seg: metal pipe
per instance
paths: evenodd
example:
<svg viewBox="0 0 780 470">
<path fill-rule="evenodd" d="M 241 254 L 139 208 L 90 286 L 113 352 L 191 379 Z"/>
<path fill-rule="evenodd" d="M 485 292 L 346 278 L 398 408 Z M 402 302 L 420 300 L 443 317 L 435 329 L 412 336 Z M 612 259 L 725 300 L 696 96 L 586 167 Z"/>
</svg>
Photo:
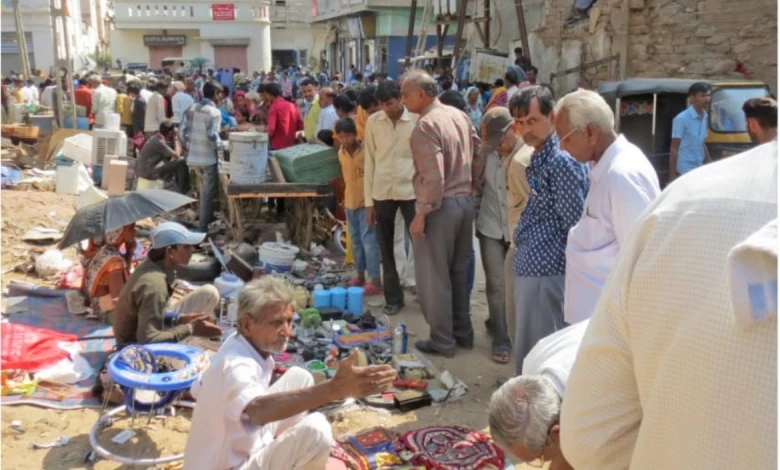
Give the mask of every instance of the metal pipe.
<svg viewBox="0 0 780 470">
<path fill-rule="evenodd" d="M 75 93 L 75 87 L 72 73 L 74 64 L 71 53 L 70 40 L 68 26 L 68 16 L 63 13 L 67 10 L 66 4 L 67 0 L 62 0 L 62 6 L 61 15 L 63 27 L 63 33 L 65 44 L 66 75 L 69 91 L 72 124 L 74 129 L 78 128 L 77 114 L 76 110 Z"/>
<path fill-rule="evenodd" d="M 515 0 L 515 5 L 516 13 L 520 35 L 524 53 L 526 57 L 530 57 L 531 52 L 529 47 L 528 36 L 524 14 L 524 8 L 523 10 L 522 0 Z"/>
<path fill-rule="evenodd" d="M 457 23 L 455 43 L 453 53 L 451 68 L 455 76 L 454 79 L 457 83 L 457 62 L 460 56 L 460 52 L 466 12 L 469 0 L 460 0 Z"/>
<path fill-rule="evenodd" d="M 408 29 L 406 49 L 405 68 L 408 68 L 410 64 L 412 45 L 412 38 L 414 35 L 414 25 L 416 17 L 417 4 L 417 0 L 412 0 L 409 23 Z"/>
<path fill-rule="evenodd" d="M 615 111 L 615 127 L 616 132 L 620 132 L 620 118 L 621 98 L 617 96 L 616 100 Z"/>
<path fill-rule="evenodd" d="M 19 6 L 19 0 L 13 0 L 13 7 L 17 38 L 19 45 L 20 54 L 22 58 L 22 72 L 26 79 L 30 79 L 31 71 L 29 61 L 29 57 L 26 45 L 26 36 L 24 31 L 21 13 Z"/>
</svg>

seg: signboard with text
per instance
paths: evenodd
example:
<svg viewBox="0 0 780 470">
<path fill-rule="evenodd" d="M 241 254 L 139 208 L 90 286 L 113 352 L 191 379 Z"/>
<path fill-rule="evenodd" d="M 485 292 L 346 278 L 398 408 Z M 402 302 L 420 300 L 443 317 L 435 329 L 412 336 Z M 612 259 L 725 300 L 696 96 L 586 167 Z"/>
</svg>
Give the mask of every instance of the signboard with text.
<svg viewBox="0 0 780 470">
<path fill-rule="evenodd" d="M 186 35 L 144 35 L 143 38 L 144 46 L 151 47 L 186 46 Z"/>
<path fill-rule="evenodd" d="M 234 4 L 212 4 L 211 8 L 212 10 L 212 19 L 215 21 L 235 21 L 235 8 Z"/>
</svg>

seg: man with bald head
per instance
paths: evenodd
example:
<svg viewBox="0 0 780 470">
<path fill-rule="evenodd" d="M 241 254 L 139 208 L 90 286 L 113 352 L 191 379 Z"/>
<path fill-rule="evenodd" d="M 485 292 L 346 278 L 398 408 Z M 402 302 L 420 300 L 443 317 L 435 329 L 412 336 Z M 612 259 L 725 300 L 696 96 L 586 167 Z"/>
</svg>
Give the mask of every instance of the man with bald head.
<svg viewBox="0 0 780 470">
<path fill-rule="evenodd" d="M 430 339 L 415 342 L 415 347 L 425 353 L 454 357 L 457 345 L 469 349 L 473 348 L 473 331 L 469 314 L 469 298 L 467 286 L 467 274 L 473 241 L 473 228 L 474 212 L 472 196 L 473 188 L 472 174 L 481 174 L 482 163 L 473 161 L 480 141 L 469 117 L 458 109 L 442 104 L 438 99 L 437 82 L 429 75 L 421 71 L 410 71 L 404 77 L 401 93 L 402 102 L 410 112 L 417 113 L 420 117 L 412 133 L 410 141 L 415 170 L 413 185 L 415 197 L 415 215 L 410 227 L 410 233 L 414 241 L 415 265 L 418 294 L 423 313 L 430 328 Z"/>
<path fill-rule="evenodd" d="M 315 133 L 313 134 L 316 136 L 323 130 L 331 131 L 334 127 L 335 123 L 339 118 L 333 105 L 336 94 L 331 87 L 322 87 L 319 93 L 320 112 Z"/>
</svg>

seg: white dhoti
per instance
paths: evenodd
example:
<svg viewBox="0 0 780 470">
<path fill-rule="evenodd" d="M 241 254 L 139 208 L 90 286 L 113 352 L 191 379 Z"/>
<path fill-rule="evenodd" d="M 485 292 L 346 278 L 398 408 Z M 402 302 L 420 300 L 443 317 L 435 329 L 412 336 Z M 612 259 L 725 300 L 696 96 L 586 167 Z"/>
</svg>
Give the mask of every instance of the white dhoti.
<svg viewBox="0 0 780 470">
<path fill-rule="evenodd" d="M 326 467 L 333 443 L 331 425 L 322 413 L 301 414 L 267 425 L 275 437 L 273 441 L 254 455 L 242 466 L 240 470 L 276 470 L 280 469 L 301 470 L 322 470 Z M 268 394 L 297 390 L 314 386 L 314 380 L 309 372 L 299 367 L 292 367 L 275 383 L 268 390 Z"/>
<path fill-rule="evenodd" d="M 400 210 L 396 213 L 394 235 L 394 250 L 396 266 L 399 274 L 399 278 L 402 286 L 407 287 L 416 287 L 414 255 L 411 240 L 407 243 L 406 236 L 407 232 L 404 220 Z"/>
</svg>

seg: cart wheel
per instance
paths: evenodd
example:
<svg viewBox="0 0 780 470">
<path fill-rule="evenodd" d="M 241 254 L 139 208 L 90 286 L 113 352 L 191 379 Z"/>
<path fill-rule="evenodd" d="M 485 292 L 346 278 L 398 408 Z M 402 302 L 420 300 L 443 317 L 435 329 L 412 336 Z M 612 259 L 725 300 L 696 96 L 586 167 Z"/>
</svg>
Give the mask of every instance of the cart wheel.
<svg viewBox="0 0 780 470">
<path fill-rule="evenodd" d="M 345 227 L 343 226 L 338 226 L 333 232 L 333 242 L 343 256 L 346 254 L 346 249 L 347 243 Z"/>
</svg>

